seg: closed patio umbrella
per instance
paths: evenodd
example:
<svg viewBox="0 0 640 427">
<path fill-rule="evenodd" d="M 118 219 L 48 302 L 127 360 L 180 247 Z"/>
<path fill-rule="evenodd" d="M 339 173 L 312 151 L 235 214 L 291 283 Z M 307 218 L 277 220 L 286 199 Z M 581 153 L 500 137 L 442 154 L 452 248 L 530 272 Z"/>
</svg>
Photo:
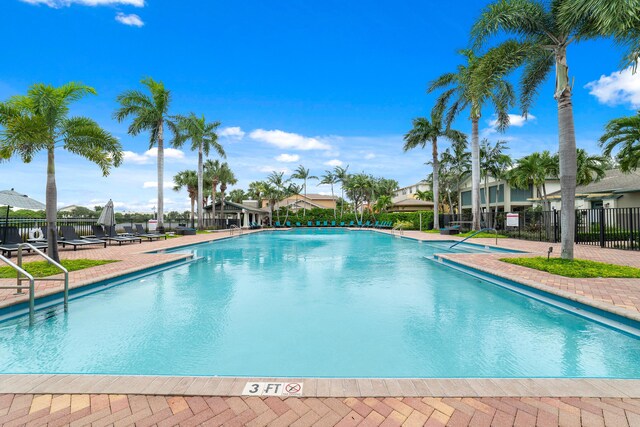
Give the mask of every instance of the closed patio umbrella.
<svg viewBox="0 0 640 427">
<path fill-rule="evenodd" d="M 6 240 L 6 226 L 8 226 L 9 209 L 13 207 L 35 210 L 43 210 L 47 207 L 42 203 L 23 194 L 16 192 L 13 188 L 10 190 L 4 190 L 0 191 L 0 206 L 7 206 L 4 231 L 3 233 L 2 240 Z"/>
<path fill-rule="evenodd" d="M 111 198 L 108 203 L 104 206 L 98 219 L 97 224 L 107 226 L 115 226 L 115 221 L 114 206 Z"/>
</svg>

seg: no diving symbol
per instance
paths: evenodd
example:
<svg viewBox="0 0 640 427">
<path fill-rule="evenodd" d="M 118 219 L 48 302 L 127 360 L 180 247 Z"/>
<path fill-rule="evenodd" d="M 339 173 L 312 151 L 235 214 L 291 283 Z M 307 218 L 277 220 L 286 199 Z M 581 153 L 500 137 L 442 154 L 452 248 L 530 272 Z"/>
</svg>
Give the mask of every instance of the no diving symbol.
<svg viewBox="0 0 640 427">
<path fill-rule="evenodd" d="M 287 393 L 296 394 L 300 392 L 301 390 L 301 384 L 297 383 L 290 383 L 285 386 L 285 390 Z"/>
</svg>

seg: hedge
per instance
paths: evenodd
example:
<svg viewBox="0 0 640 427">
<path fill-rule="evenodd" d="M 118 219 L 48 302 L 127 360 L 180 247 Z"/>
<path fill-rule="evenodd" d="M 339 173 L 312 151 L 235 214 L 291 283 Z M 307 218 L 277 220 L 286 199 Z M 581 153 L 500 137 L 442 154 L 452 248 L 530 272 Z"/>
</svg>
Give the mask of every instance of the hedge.
<svg viewBox="0 0 640 427">
<path fill-rule="evenodd" d="M 394 224 L 399 221 L 407 222 L 411 223 L 411 227 L 406 229 L 418 230 L 420 226 L 420 214 L 422 214 L 422 230 L 433 228 L 433 211 L 422 211 L 420 212 L 401 212 L 372 214 L 365 212 L 363 216 L 363 222 L 370 221 L 373 223 L 376 221 L 390 221 Z M 307 221 L 312 221 L 315 225 L 315 221 L 336 221 L 338 224 L 343 221 L 348 224 L 351 221 L 357 222 L 355 213 L 344 213 L 341 218 L 338 210 L 334 220 L 334 211 L 331 209 L 322 209 L 316 208 L 307 210 L 305 217 L 302 209 L 295 213 L 290 211 L 287 220 L 293 223 L 298 222 L 306 226 Z M 280 223 L 285 222 L 286 211 L 280 210 Z M 273 221 L 279 221 L 274 211 Z"/>
</svg>

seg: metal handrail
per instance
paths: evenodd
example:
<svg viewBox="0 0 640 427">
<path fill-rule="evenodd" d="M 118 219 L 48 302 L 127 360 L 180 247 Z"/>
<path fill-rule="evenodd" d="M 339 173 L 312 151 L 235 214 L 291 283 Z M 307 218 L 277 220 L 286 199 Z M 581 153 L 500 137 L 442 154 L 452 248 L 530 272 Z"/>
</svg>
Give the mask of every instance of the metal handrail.
<svg viewBox="0 0 640 427">
<path fill-rule="evenodd" d="M 483 228 L 460 241 L 455 243 L 448 248 L 451 249 L 460 244 L 480 233 L 483 232 L 489 231 L 493 231 L 495 233 L 496 245 L 498 244 L 498 233 L 496 229 L 494 228 Z"/>
<path fill-rule="evenodd" d="M 399 225 L 394 226 L 391 231 L 393 232 L 391 233 L 395 235 L 395 231 L 399 231 L 400 233 L 398 234 L 403 235 L 404 232 L 403 225 L 399 224 Z"/>
<path fill-rule="evenodd" d="M 17 272 L 18 278 L 17 286 L 1 286 L 0 289 L 17 289 L 18 293 L 22 293 L 23 286 L 21 284 L 21 275 L 25 276 L 24 280 L 29 280 L 29 324 L 33 326 L 35 315 L 35 281 L 34 277 L 27 272 L 20 266 L 13 263 L 13 262 L 1 255 L 0 256 L 0 261 L 2 261 Z"/>
<path fill-rule="evenodd" d="M 233 234 L 236 229 L 238 230 L 240 235 L 244 234 L 243 233 L 243 229 L 240 227 L 234 224 L 229 227 L 230 235 L 234 235 Z"/>
<path fill-rule="evenodd" d="M 23 243 L 18 246 L 17 260 L 19 268 L 22 268 L 22 257 L 23 249 L 26 248 L 33 251 L 41 256 L 50 264 L 58 268 L 64 275 L 64 284 L 63 301 L 64 311 L 68 312 L 69 283 L 69 271 L 59 263 L 31 244 L 29 243 Z M 32 280 L 47 281 L 59 281 L 62 279 L 50 278 L 39 278 Z M 23 279 L 18 275 L 17 283 L 18 287 Z M 30 304 L 33 297 L 35 296 L 30 296 Z M 30 310 L 30 319 L 31 317 L 31 308 Z"/>
</svg>

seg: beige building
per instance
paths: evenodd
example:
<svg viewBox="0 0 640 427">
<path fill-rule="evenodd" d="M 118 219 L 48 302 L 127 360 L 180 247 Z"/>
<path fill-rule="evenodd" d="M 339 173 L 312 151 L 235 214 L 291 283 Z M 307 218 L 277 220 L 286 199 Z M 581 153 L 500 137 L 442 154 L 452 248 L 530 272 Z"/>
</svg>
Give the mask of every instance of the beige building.
<svg viewBox="0 0 640 427">
<path fill-rule="evenodd" d="M 498 211 L 511 212 L 515 212 L 522 211 L 534 206 L 538 203 L 536 198 L 541 197 L 532 186 L 527 189 L 520 189 L 512 187 L 504 180 L 499 180 L 489 177 L 487 182 L 489 197 L 489 205 L 492 212 L 497 207 Z M 462 183 L 460 193 L 462 209 L 472 209 L 471 177 Z M 547 195 L 560 190 L 559 179 L 548 179 L 545 185 Z M 486 210 L 486 194 L 484 181 L 480 182 L 480 197 L 482 210 Z"/>
<path fill-rule="evenodd" d="M 409 197 L 402 200 L 393 203 L 393 205 L 389 208 L 388 212 L 407 212 L 428 211 L 432 211 L 434 207 L 434 203 L 431 201 L 423 201 Z"/>
<path fill-rule="evenodd" d="M 404 200 L 409 198 L 414 199 L 418 191 L 431 191 L 431 186 L 425 181 L 421 181 L 421 182 L 408 186 L 400 188 L 394 191 L 392 198 L 392 202 L 396 203 Z"/>
<path fill-rule="evenodd" d="M 293 195 L 278 202 L 274 205 L 276 210 L 288 206 L 290 210 L 294 212 L 306 208 L 307 210 L 315 208 L 326 209 L 333 209 L 337 207 L 337 201 L 338 197 L 329 195 L 311 194 L 303 195 L 305 194 Z M 263 200 L 263 208 L 269 208 L 268 202 Z"/>
</svg>

